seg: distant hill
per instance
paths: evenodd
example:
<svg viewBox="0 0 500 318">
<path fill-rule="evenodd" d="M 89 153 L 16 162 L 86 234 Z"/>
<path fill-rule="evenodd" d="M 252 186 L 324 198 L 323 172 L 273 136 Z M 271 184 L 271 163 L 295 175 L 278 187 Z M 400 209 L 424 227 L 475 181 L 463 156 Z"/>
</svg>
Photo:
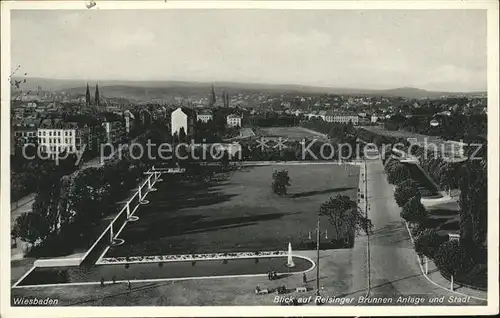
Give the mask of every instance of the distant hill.
<svg viewBox="0 0 500 318">
<path fill-rule="evenodd" d="M 244 93 L 251 93 L 264 92 L 274 94 L 292 94 L 296 93 L 315 94 L 362 95 L 373 96 L 402 97 L 410 98 L 435 97 L 449 95 L 477 95 L 485 92 L 476 92 L 456 93 L 429 91 L 411 87 L 407 87 L 384 90 L 375 90 L 348 88 L 337 88 L 319 87 L 296 85 L 284 85 L 249 83 L 213 82 L 218 95 L 223 89 L 227 94 Z M 120 97 L 132 99 L 155 98 L 164 98 L 169 95 L 192 95 L 207 96 L 213 83 L 173 81 L 114 81 L 105 80 L 98 81 L 101 93 L 104 96 L 114 98 Z M 23 90 L 36 90 L 39 86 L 45 91 L 64 91 L 71 94 L 84 94 L 87 81 L 83 80 L 49 79 L 45 78 L 28 78 L 27 83 L 22 86 Z M 90 81 L 89 84 L 92 89 L 95 87 L 95 81 Z"/>
</svg>

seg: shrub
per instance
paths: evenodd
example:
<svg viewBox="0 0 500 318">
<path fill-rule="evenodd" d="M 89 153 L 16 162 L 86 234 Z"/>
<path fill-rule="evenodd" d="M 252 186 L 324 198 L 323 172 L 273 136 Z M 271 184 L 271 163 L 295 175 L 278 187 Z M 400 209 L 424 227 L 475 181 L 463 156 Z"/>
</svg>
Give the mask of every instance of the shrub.
<svg viewBox="0 0 500 318">
<path fill-rule="evenodd" d="M 397 204 L 401 207 L 405 205 L 411 198 L 416 196 L 418 194 L 418 190 L 414 187 L 412 186 L 408 186 L 405 182 L 404 184 L 398 185 L 395 190 L 394 195 Z"/>
<path fill-rule="evenodd" d="M 423 206 L 420 202 L 420 198 L 418 195 L 413 197 L 404 205 L 402 210 L 400 214 L 402 218 L 411 223 L 423 223 L 427 217 L 427 212 Z"/>
<path fill-rule="evenodd" d="M 470 254 L 467 251 L 461 244 L 459 240 L 451 240 L 453 241 L 448 241 L 440 245 L 435 254 L 434 260 L 436 265 L 439 269 L 441 271 L 448 275 L 461 275 L 466 274 L 471 271 L 474 265 L 474 261 Z"/>
<path fill-rule="evenodd" d="M 447 241 L 447 237 L 439 234 L 433 229 L 426 229 L 420 236 L 415 239 L 415 249 L 418 254 L 424 255 L 430 258 L 434 258 L 436 252 L 440 246 Z"/>
<path fill-rule="evenodd" d="M 388 165 L 386 170 L 388 179 L 388 182 L 392 184 L 398 184 L 410 178 L 410 176 L 408 168 L 402 164 L 398 162 L 393 164 Z"/>
<path fill-rule="evenodd" d="M 415 239 L 416 239 L 425 232 L 426 229 L 424 225 L 420 224 L 417 224 L 417 225 L 412 228 L 411 227 L 411 232 L 414 238 Z"/>
<path fill-rule="evenodd" d="M 487 265 L 485 264 L 476 264 L 478 265 L 474 266 L 472 270 L 463 276 L 458 279 L 459 282 L 469 285 L 481 288 L 482 289 L 486 289 L 487 287 Z"/>
</svg>

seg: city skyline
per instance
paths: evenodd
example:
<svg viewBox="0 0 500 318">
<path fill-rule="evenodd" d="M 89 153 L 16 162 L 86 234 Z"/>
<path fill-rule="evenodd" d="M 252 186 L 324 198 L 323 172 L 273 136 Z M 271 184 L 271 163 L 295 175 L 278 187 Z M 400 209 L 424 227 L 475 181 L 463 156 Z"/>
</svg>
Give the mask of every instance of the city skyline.
<svg viewBox="0 0 500 318">
<path fill-rule="evenodd" d="M 391 89 L 401 87 L 411 87 L 433 91 L 466 92 L 486 90 L 486 12 L 479 10 L 415 10 L 331 11 L 201 10 L 121 11 L 46 10 L 42 11 L 12 11 L 11 62 L 12 68 L 20 63 L 29 77 L 98 81 L 172 81 L 258 83 L 368 89 Z"/>
</svg>

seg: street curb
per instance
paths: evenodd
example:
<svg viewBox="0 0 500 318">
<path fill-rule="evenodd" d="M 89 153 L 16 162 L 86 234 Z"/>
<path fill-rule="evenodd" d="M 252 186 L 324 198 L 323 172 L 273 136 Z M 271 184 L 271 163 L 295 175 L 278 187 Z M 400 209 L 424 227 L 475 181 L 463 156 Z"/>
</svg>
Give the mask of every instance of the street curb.
<svg viewBox="0 0 500 318">
<path fill-rule="evenodd" d="M 183 277 L 177 278 L 158 278 L 148 279 L 122 280 L 118 280 L 114 283 L 129 283 L 127 282 L 135 283 L 160 282 L 196 280 L 215 279 L 239 278 L 263 277 L 267 276 L 266 272 L 261 274 L 250 274 L 234 275 L 206 276 Z M 102 282 L 92 282 L 58 283 L 52 284 L 30 285 L 24 285 L 20 286 L 17 284 L 23 280 L 29 273 L 35 269 L 34 265 L 28 273 L 27 273 L 10 288 L 20 289 L 27 288 L 36 288 L 57 287 L 72 286 L 95 285 L 100 285 Z M 305 270 L 298 272 L 291 272 L 293 273 L 284 272 L 276 273 L 279 275 L 283 275 L 287 274 L 296 275 L 306 273 L 317 267 L 316 262 L 309 257 L 306 256 L 294 254 L 291 256 L 304 259 L 311 263 L 311 267 Z M 105 283 L 111 283 L 111 281 L 105 281 Z"/>
<path fill-rule="evenodd" d="M 487 302 L 487 299 L 482 298 L 470 295 L 469 295 L 455 291 L 450 290 L 450 289 L 440 285 L 432 280 L 425 272 L 425 271 L 422 265 L 422 262 L 418 254 L 414 251 L 416 255 L 418 264 L 423 275 L 427 280 L 436 286 L 449 292 L 454 293 L 458 295 L 472 298 L 478 300 Z M 411 241 L 414 246 L 414 240 L 410 230 L 406 221 L 404 221 L 407 230 Z"/>
</svg>

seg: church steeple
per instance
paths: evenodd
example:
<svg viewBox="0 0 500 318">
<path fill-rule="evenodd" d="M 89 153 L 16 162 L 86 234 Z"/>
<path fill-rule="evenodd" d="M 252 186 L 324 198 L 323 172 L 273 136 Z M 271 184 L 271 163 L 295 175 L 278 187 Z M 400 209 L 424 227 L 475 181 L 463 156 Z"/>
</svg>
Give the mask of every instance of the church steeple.
<svg viewBox="0 0 500 318">
<path fill-rule="evenodd" d="M 216 102 L 216 98 L 214 89 L 214 85 L 212 84 L 211 90 L 211 94 L 209 100 L 209 107 L 213 107 L 214 106 Z"/>
<path fill-rule="evenodd" d="M 223 89 L 221 97 L 222 99 L 223 106 L 225 109 L 226 105 L 226 95 Z"/>
<path fill-rule="evenodd" d="M 96 106 L 100 106 L 100 96 L 99 91 L 98 84 L 96 84 L 95 99 L 95 104 Z"/>
<path fill-rule="evenodd" d="M 91 102 L 91 98 L 90 91 L 88 83 L 87 82 L 86 91 L 86 106 L 90 106 Z"/>
</svg>

